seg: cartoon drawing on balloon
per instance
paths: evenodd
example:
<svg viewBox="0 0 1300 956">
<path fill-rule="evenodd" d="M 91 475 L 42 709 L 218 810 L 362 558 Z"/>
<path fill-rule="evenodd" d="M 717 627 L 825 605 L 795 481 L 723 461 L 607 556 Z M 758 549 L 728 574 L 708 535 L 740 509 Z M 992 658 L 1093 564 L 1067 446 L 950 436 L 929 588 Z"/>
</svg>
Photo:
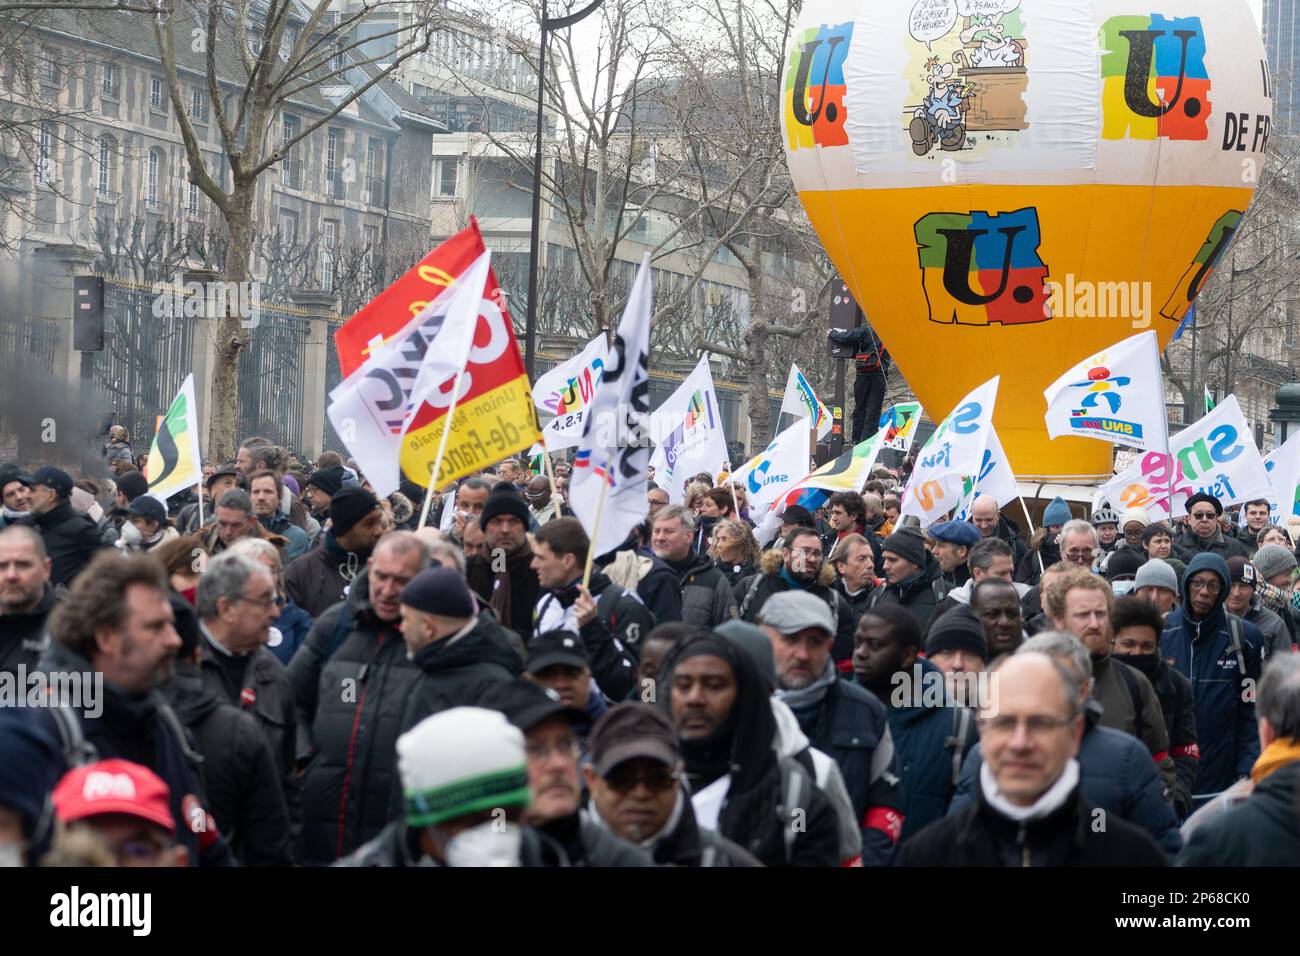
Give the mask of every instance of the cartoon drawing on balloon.
<svg viewBox="0 0 1300 956">
<path fill-rule="evenodd" d="M 1028 89 L 1026 57 L 1029 46 L 1019 0 L 916 0 L 909 18 L 909 99 L 904 108 L 904 123 L 914 153 L 921 158 L 935 150 L 959 153 L 959 158 L 977 159 L 981 147 L 1007 147 L 1016 144 L 1019 132 L 1029 127 L 1025 95 Z"/>
</svg>

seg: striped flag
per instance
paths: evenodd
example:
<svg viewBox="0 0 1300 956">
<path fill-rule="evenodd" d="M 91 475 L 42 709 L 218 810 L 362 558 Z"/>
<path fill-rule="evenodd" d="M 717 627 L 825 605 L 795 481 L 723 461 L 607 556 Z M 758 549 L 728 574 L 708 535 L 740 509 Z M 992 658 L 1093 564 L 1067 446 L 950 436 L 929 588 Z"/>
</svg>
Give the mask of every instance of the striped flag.
<svg viewBox="0 0 1300 956">
<path fill-rule="evenodd" d="M 187 376 L 174 400 L 160 421 L 146 462 L 145 477 L 148 483 L 149 494 L 163 501 L 180 490 L 202 483 L 201 457 L 199 447 L 199 426 L 192 373 Z"/>
</svg>

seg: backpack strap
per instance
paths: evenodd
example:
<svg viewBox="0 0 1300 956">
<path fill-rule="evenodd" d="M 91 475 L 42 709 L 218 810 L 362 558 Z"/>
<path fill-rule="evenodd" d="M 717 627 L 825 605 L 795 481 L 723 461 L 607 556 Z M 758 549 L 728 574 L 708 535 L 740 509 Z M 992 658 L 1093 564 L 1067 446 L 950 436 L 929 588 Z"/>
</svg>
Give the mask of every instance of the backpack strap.
<svg viewBox="0 0 1300 956">
<path fill-rule="evenodd" d="M 342 609 L 336 619 L 334 627 L 321 662 L 328 661 L 344 642 L 351 629 L 354 622 L 354 617 L 348 604 L 345 600 Z"/>
<path fill-rule="evenodd" d="M 1244 628 L 1241 620 L 1237 615 L 1227 614 L 1231 643 L 1231 648 L 1235 653 L 1238 661 L 1239 673 L 1244 678 L 1247 672 L 1243 649 L 1244 639 Z"/>
<path fill-rule="evenodd" d="M 79 718 L 68 707 L 56 706 L 48 710 L 54 721 L 67 768 L 72 769 L 96 762 L 98 758 L 98 752 L 94 745 L 85 738 Z"/>
<path fill-rule="evenodd" d="M 936 603 L 942 602 L 947 596 L 950 590 L 948 583 L 940 576 L 934 578 L 931 584 Z"/>
<path fill-rule="evenodd" d="M 782 829 L 785 859 L 788 864 L 792 862 L 794 847 L 799 833 L 804 831 L 796 829 L 797 811 L 801 809 L 806 813 L 810 801 L 813 784 L 813 776 L 797 759 L 782 757 L 778 759 L 780 773 L 780 802 L 777 807 L 777 813 Z"/>
<path fill-rule="evenodd" d="M 761 571 L 756 573 L 753 577 L 742 602 L 738 614 L 738 618 L 743 618 L 765 575 Z"/>
<path fill-rule="evenodd" d="M 1145 725 L 1143 717 L 1143 705 L 1140 685 L 1134 672 L 1130 670 L 1128 666 L 1116 661 L 1111 663 L 1120 665 L 1118 669 L 1129 693 L 1134 709 L 1134 736 L 1141 740 L 1145 729 Z"/>
<path fill-rule="evenodd" d="M 963 760 L 965 753 L 965 745 L 969 732 L 971 717 L 971 710 L 966 707 L 954 707 L 952 734 L 946 741 L 946 745 L 952 749 L 951 763 L 952 777 L 952 785 L 955 792 L 959 784 Z"/>
</svg>

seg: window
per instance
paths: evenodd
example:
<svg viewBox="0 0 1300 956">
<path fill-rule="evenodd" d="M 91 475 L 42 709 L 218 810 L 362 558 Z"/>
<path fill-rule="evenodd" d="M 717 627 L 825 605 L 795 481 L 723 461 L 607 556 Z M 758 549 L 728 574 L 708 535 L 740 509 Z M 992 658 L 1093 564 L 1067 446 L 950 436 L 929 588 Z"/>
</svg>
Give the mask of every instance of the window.
<svg viewBox="0 0 1300 956">
<path fill-rule="evenodd" d="M 102 64 L 101 77 L 101 94 L 106 97 L 117 98 L 120 93 L 120 67 L 115 63 L 106 61 Z"/>
<path fill-rule="evenodd" d="M 187 182 L 186 187 L 187 201 L 186 206 L 187 214 L 192 217 L 197 217 L 200 211 L 199 204 L 199 188 L 194 182 Z"/>
<path fill-rule="evenodd" d="M 107 136 L 100 136 L 97 141 L 97 179 L 96 184 L 97 192 L 102 195 L 107 195 L 111 193 L 113 144 L 111 139 Z"/>
<path fill-rule="evenodd" d="M 383 201 L 383 182 L 382 178 L 383 150 L 382 140 L 372 137 L 368 139 L 366 162 L 366 201 L 372 205 L 381 205 Z"/>
<path fill-rule="evenodd" d="M 327 292 L 333 292 L 333 253 L 337 236 L 337 222 L 332 220 L 324 220 L 322 236 L 319 252 L 319 280 L 322 289 Z"/>
<path fill-rule="evenodd" d="M 325 191 L 327 195 L 340 199 L 343 193 L 342 185 L 337 176 L 337 161 L 340 144 L 340 136 L 338 131 L 330 129 L 327 138 L 325 173 L 326 177 Z"/>
<path fill-rule="evenodd" d="M 280 209 L 278 219 L 279 240 L 285 249 L 292 249 L 297 244 L 297 230 L 298 218 L 296 213 L 290 210 Z"/>
<path fill-rule="evenodd" d="M 159 77 L 152 77 L 150 81 L 150 103 L 151 109 L 165 113 L 166 105 L 165 89 L 163 79 Z"/>
<path fill-rule="evenodd" d="M 38 71 L 40 81 L 45 84 L 58 86 L 60 82 L 60 73 L 57 53 L 52 47 L 42 46 L 40 50 L 38 61 Z"/>
<path fill-rule="evenodd" d="M 146 201 L 148 205 L 155 206 L 159 204 L 159 171 L 162 164 L 161 150 L 154 148 L 149 151 L 146 168 Z"/>
<path fill-rule="evenodd" d="M 38 129 L 37 140 L 35 178 L 38 183 L 47 183 L 53 181 L 55 177 L 55 140 L 53 124 L 49 122 L 42 122 Z"/>
<path fill-rule="evenodd" d="M 457 194 L 457 180 L 458 158 L 454 157 L 435 158 L 434 167 L 434 198 L 445 199 L 455 198 Z"/>
<path fill-rule="evenodd" d="M 191 98 L 189 114 L 192 119 L 200 123 L 206 123 L 208 119 L 208 108 L 206 94 L 202 89 L 194 88 L 191 92 Z"/>
<path fill-rule="evenodd" d="M 283 162 L 282 167 L 282 184 L 289 188 L 296 189 L 302 189 L 302 160 L 292 158 L 292 151 L 290 151 Z M 299 122 L 296 116 L 289 114 L 282 114 L 282 131 L 281 146 L 291 143 L 298 134 L 299 128 Z"/>
<path fill-rule="evenodd" d="M 373 276 L 373 265 L 380 241 L 380 231 L 378 225 L 368 225 L 363 228 L 364 244 L 364 249 L 362 265 L 363 283 L 369 285 Z"/>
</svg>

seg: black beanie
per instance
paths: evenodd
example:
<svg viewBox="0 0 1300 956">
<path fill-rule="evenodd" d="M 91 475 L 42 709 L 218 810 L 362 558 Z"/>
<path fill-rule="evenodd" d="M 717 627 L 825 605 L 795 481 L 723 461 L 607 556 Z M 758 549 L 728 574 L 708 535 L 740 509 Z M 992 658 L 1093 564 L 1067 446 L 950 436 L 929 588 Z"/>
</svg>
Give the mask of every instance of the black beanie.
<svg viewBox="0 0 1300 956">
<path fill-rule="evenodd" d="M 880 546 L 882 552 L 890 552 L 922 568 L 925 567 L 927 554 L 924 544 L 924 537 L 918 528 L 909 526 L 899 529 L 885 539 Z"/>
<path fill-rule="evenodd" d="M 148 481 L 142 473 L 135 471 L 125 473 L 116 479 L 116 486 L 118 491 L 123 494 L 129 504 L 148 491 Z"/>
<path fill-rule="evenodd" d="M 484 529 L 493 518 L 503 515 L 512 515 L 519 518 L 526 528 L 531 520 L 531 514 L 522 496 L 507 483 L 501 483 L 489 494 L 480 517 L 480 527 Z"/>
<path fill-rule="evenodd" d="M 1133 578 L 1147 559 L 1145 553 L 1129 547 L 1121 547 L 1112 552 L 1106 563 L 1105 576 L 1108 582 L 1114 582 L 1122 578 Z"/>
<path fill-rule="evenodd" d="M 400 594 L 400 602 L 421 612 L 457 619 L 467 619 L 475 616 L 477 608 L 465 578 L 458 571 L 435 565 L 420 572 L 405 585 Z"/>
<path fill-rule="evenodd" d="M 344 535 L 372 511 L 380 508 L 379 502 L 372 493 L 360 487 L 347 487 L 332 495 L 330 506 L 331 529 L 336 538 Z"/>
<path fill-rule="evenodd" d="M 341 465 L 314 470 L 305 482 L 305 487 L 313 486 L 328 494 L 331 498 L 341 490 L 346 476 Z"/>
<path fill-rule="evenodd" d="M 173 591 L 169 596 L 169 600 L 174 616 L 174 626 L 181 641 L 181 647 L 177 653 L 178 659 L 187 659 L 199 644 L 200 632 L 198 618 L 194 607 L 182 596 Z"/>
<path fill-rule="evenodd" d="M 931 624 L 925 647 L 926 658 L 932 658 L 936 653 L 947 650 L 963 650 L 975 653 L 984 661 L 988 661 L 988 649 L 984 626 L 978 615 L 967 605 L 958 605 L 940 616 Z"/>
<path fill-rule="evenodd" d="M 1223 515 L 1223 507 L 1221 501 L 1216 497 L 1207 493 L 1199 492 L 1188 498 L 1185 508 L 1190 516 L 1192 508 L 1199 503 L 1208 503 L 1212 505 L 1218 517 Z"/>
</svg>

